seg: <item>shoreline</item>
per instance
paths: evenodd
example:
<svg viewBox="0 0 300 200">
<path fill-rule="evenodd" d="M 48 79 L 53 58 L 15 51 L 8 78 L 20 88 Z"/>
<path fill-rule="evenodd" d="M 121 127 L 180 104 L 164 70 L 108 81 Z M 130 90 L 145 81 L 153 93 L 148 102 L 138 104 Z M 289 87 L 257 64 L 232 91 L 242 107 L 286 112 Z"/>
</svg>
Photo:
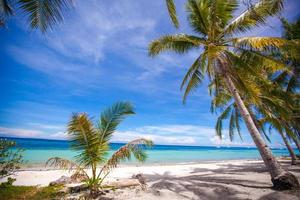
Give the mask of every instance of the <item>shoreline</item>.
<svg viewBox="0 0 300 200">
<path fill-rule="evenodd" d="M 243 158 L 239 159 L 228 159 L 202 160 L 194 161 L 188 162 L 190 161 L 184 162 L 156 162 L 146 163 L 148 162 L 142 163 L 135 162 L 129 163 L 123 163 L 118 165 L 118 168 L 129 167 L 141 167 L 146 166 L 144 167 L 159 166 L 165 166 L 182 165 L 186 165 L 203 164 L 221 162 L 242 161 L 262 161 L 262 159 L 258 158 Z M 21 165 L 21 169 L 17 171 L 29 171 L 27 170 L 34 171 L 42 171 L 57 170 L 57 168 L 51 167 L 45 167 L 45 163 L 32 163 L 28 164 L 25 164 Z M 278 156 L 277 159 L 281 160 L 285 160 L 290 159 L 289 156 Z"/>
</svg>

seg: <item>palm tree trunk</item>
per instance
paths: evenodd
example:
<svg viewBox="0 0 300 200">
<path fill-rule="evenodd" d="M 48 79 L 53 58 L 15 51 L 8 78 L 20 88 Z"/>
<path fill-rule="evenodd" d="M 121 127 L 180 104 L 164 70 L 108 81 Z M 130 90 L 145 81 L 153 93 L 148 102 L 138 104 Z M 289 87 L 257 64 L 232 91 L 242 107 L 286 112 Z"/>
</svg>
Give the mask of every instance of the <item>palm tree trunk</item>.
<svg viewBox="0 0 300 200">
<path fill-rule="evenodd" d="M 93 183 L 90 189 L 90 193 L 93 198 L 95 198 L 98 194 L 98 186 L 96 180 L 96 165 L 94 164 L 92 164 L 92 179 Z"/>
<path fill-rule="evenodd" d="M 296 159 L 297 159 L 295 154 L 292 148 L 287 139 L 285 134 L 281 131 L 279 131 L 279 133 L 281 136 L 290 154 L 292 162 L 291 164 L 294 165 L 296 165 Z"/>
<path fill-rule="evenodd" d="M 271 179 L 275 189 L 289 189 L 295 187 L 299 187 L 299 183 L 297 178 L 292 174 L 282 169 L 281 165 L 278 162 L 273 155 L 270 149 L 266 143 L 265 143 L 252 118 L 241 97 L 238 92 L 238 91 L 229 75 L 226 73 L 226 69 L 221 69 L 221 72 L 224 78 L 228 88 L 232 94 L 234 98 L 236 104 L 245 122 L 249 132 L 255 144 L 258 149 L 263 160 L 271 176 Z"/>
</svg>

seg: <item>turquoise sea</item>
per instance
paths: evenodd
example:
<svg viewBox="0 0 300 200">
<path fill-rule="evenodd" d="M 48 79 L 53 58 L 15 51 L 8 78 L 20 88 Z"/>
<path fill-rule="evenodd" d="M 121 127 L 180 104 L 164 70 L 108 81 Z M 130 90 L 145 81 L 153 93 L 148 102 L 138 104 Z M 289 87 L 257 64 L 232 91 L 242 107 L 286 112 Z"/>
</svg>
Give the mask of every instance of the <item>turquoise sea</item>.
<svg viewBox="0 0 300 200">
<path fill-rule="evenodd" d="M 201 146 L 190 146 L 168 145 L 156 145 L 147 151 L 149 157 L 148 158 L 145 164 L 162 164 L 183 163 L 187 163 L 203 161 L 225 160 L 246 159 L 256 159 L 260 158 L 258 150 L 256 148 L 236 147 L 223 147 Z M 48 158 L 57 156 L 69 159 L 72 159 L 76 153 L 69 149 L 69 145 L 68 141 L 58 140 L 35 139 L 21 138 L 12 138 L 17 142 L 18 146 L 25 149 L 24 154 L 24 160 L 26 160 L 28 165 L 41 165 L 45 163 Z M 288 155 L 288 151 L 285 149 L 272 149 L 275 156 L 281 156 Z M 115 151 L 123 144 L 117 143 L 111 143 L 111 152 Z M 124 164 L 138 164 L 133 160 Z"/>
</svg>

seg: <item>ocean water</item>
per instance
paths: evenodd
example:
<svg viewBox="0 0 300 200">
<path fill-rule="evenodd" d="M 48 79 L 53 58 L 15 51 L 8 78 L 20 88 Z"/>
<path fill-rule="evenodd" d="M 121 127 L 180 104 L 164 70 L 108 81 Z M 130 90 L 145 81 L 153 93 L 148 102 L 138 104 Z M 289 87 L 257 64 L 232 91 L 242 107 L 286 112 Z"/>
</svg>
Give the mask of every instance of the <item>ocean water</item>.
<svg viewBox="0 0 300 200">
<path fill-rule="evenodd" d="M 189 146 L 167 145 L 156 145 L 147 151 L 148 158 L 145 164 L 163 164 L 184 163 L 188 163 L 204 161 L 224 160 L 247 159 L 260 159 L 259 151 L 255 148 L 237 147 L 222 147 L 200 146 Z M 16 141 L 18 146 L 24 148 L 24 160 L 26 160 L 28 165 L 42 165 L 51 157 L 60 157 L 68 159 L 73 159 L 77 152 L 70 150 L 68 141 L 56 140 L 35 139 L 21 138 L 12 138 Z M 288 151 L 285 149 L 272 149 L 275 156 L 283 156 L 288 155 Z M 124 144 L 112 143 L 111 145 L 110 155 L 116 150 Z M 138 164 L 134 159 L 128 162 L 124 162 L 124 164 Z"/>
</svg>

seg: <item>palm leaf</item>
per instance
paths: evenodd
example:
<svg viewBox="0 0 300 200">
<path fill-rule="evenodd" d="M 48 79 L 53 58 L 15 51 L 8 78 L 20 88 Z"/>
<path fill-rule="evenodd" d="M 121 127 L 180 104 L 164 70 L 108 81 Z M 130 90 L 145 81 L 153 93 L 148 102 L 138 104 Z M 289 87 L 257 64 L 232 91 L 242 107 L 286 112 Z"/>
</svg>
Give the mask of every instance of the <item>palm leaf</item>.
<svg viewBox="0 0 300 200">
<path fill-rule="evenodd" d="M 230 141 L 233 141 L 234 137 L 234 132 L 236 128 L 236 117 L 234 112 L 232 111 L 230 116 L 229 127 L 229 135 Z"/>
<path fill-rule="evenodd" d="M 243 140 L 240 128 L 240 124 L 241 116 L 238 109 L 237 108 L 236 104 L 235 106 L 235 126 L 238 134 L 241 140 L 243 141 Z"/>
<path fill-rule="evenodd" d="M 203 36 L 208 35 L 210 25 L 208 20 L 206 19 L 209 19 L 210 12 L 209 14 L 209 1 L 207 0 L 201 0 L 203 1 L 195 0 L 188 0 L 186 7 L 188 14 L 188 20 L 190 24 L 194 31 L 198 33 Z"/>
<path fill-rule="evenodd" d="M 43 33 L 47 31 L 48 29 L 52 29 L 54 25 L 62 21 L 64 12 L 67 9 L 72 5 L 72 0 L 18 0 L 18 2 L 23 13 L 27 15 L 30 23 L 31 28 L 36 29 L 40 29 Z"/>
<path fill-rule="evenodd" d="M 208 2 L 209 10 L 209 19 L 208 17 L 209 25 L 209 31 L 208 38 L 211 39 L 219 38 L 223 36 L 222 31 L 228 23 L 233 17 L 233 13 L 237 8 L 239 3 L 235 0 L 226 0 L 222 1 L 216 0 L 212 0 Z"/>
<path fill-rule="evenodd" d="M 58 157 L 52 157 L 47 160 L 45 165 L 48 166 L 53 167 L 57 167 L 61 169 L 70 170 L 72 170 L 78 167 L 78 165 L 74 162 L 67 159 L 62 158 Z"/>
<path fill-rule="evenodd" d="M 157 55 L 162 52 L 167 51 L 173 51 L 177 53 L 184 53 L 193 48 L 198 48 L 204 41 L 204 39 L 202 38 L 197 37 L 184 34 L 177 34 L 175 35 L 167 35 L 162 37 L 157 40 L 151 42 L 149 46 L 149 55 L 153 56 Z"/>
<path fill-rule="evenodd" d="M 88 177 L 88 175 L 83 168 L 72 161 L 70 161 L 70 160 L 58 157 L 52 157 L 47 160 L 45 165 L 48 166 L 53 167 L 57 167 L 57 168 L 71 171 L 75 170 L 72 176 L 72 178 L 83 177 Z"/>
<path fill-rule="evenodd" d="M 108 171 L 109 171 L 114 168 L 116 168 L 118 164 L 122 161 L 131 159 L 131 155 L 133 155 L 138 161 L 143 162 L 146 160 L 147 156 L 143 149 L 146 147 L 150 147 L 154 144 L 153 143 L 151 140 L 143 139 L 137 139 L 128 143 L 120 148 L 115 152 L 113 154 L 109 160 L 106 163 L 103 168 L 103 170 Z"/>
<path fill-rule="evenodd" d="M 185 103 L 186 99 L 189 94 L 193 89 L 197 88 L 198 85 L 201 84 L 203 79 L 204 79 L 204 75 L 206 58 L 205 54 L 201 54 L 199 58 L 197 58 L 195 62 L 192 65 L 186 74 L 182 82 L 180 90 L 181 88 L 181 91 L 184 87 L 186 84 L 186 86 L 183 98 L 183 102 Z"/>
<path fill-rule="evenodd" d="M 3 26 L 5 26 L 5 21 L 8 16 L 13 15 L 13 9 L 9 1 L 10 0 L 0 0 L 0 27 Z"/>
<path fill-rule="evenodd" d="M 98 125 L 98 129 L 100 130 L 99 134 L 100 138 L 100 144 L 107 144 L 110 139 L 115 131 L 117 127 L 124 119 L 127 115 L 130 115 L 135 114 L 134 109 L 131 103 L 127 102 L 118 102 L 114 104 L 109 108 L 105 109 L 101 114 L 100 121 Z"/>
<path fill-rule="evenodd" d="M 80 114 L 73 114 L 73 115 L 68 125 L 68 131 L 67 129 L 68 134 L 71 144 L 72 149 L 80 153 L 75 157 L 77 162 L 81 165 L 86 166 L 90 166 L 94 163 L 102 162 L 105 160 L 105 156 L 108 148 L 108 146 L 100 146 L 99 139 L 99 134 L 93 125 L 91 119 L 84 113 Z"/>
<path fill-rule="evenodd" d="M 256 26 L 258 26 L 262 24 L 265 24 L 267 17 L 276 15 L 277 14 L 283 9 L 283 0 L 261 0 L 259 1 L 255 5 L 251 5 L 245 11 L 234 20 L 230 23 L 227 26 L 224 31 L 225 34 L 231 34 L 243 32 L 247 31 Z"/>
<path fill-rule="evenodd" d="M 176 8 L 173 0 L 166 0 L 167 7 L 169 15 L 173 23 L 176 28 L 179 28 L 179 22 L 177 17 Z"/>
<path fill-rule="evenodd" d="M 238 38 L 232 38 L 231 40 L 234 46 L 236 46 L 240 48 L 253 49 L 255 49 L 261 51 L 261 50 L 265 50 L 268 48 L 276 48 L 278 49 L 284 46 L 288 46 L 293 44 L 289 41 L 285 39 L 276 37 L 240 37 Z"/>
<path fill-rule="evenodd" d="M 216 128 L 215 126 L 217 137 L 218 135 L 221 140 L 222 138 L 223 122 L 225 120 L 228 118 L 229 114 L 230 113 L 232 109 L 232 105 L 230 105 L 219 115 L 218 119 L 217 117 Z"/>
<path fill-rule="evenodd" d="M 248 63 L 248 66 L 256 67 L 260 67 L 261 69 L 265 69 L 269 72 L 273 72 L 273 73 L 280 70 L 288 70 L 287 66 L 286 68 L 286 63 L 282 62 L 281 60 L 277 59 L 272 56 L 263 54 L 263 53 L 257 51 L 242 49 L 240 49 L 241 53 L 240 58 L 244 63 Z M 256 70 L 256 72 L 258 68 L 257 68 L 253 70 Z"/>
<path fill-rule="evenodd" d="M 0 16 L 1 18 L 7 16 L 11 15 L 13 14 L 13 10 L 11 4 L 9 0 L 0 0 Z"/>
</svg>

